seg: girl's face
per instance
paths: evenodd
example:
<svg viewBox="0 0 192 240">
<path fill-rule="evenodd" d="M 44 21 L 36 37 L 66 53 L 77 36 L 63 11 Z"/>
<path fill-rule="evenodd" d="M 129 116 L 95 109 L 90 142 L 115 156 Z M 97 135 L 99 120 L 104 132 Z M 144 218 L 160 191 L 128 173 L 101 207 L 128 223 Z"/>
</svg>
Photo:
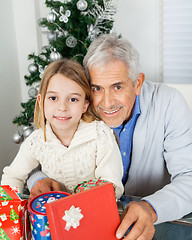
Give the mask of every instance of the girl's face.
<svg viewBox="0 0 192 240">
<path fill-rule="evenodd" d="M 85 98 L 85 93 L 81 87 L 75 82 L 69 78 L 66 77 L 59 73 L 58 73 L 51 77 L 48 85 L 47 90 L 45 97 L 44 104 L 45 118 L 50 124 L 54 132 L 57 136 L 61 136 L 62 133 L 64 136 L 68 136 L 73 135 L 77 128 L 82 115 L 87 110 L 89 103 Z M 38 97 L 39 104 L 41 100 L 41 94 Z"/>
</svg>

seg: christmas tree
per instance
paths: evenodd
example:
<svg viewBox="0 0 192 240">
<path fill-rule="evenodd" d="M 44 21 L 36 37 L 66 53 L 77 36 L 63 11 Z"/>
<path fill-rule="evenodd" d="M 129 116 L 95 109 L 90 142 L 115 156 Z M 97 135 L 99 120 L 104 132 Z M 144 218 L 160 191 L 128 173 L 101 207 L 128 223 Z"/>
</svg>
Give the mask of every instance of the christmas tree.
<svg viewBox="0 0 192 240">
<path fill-rule="evenodd" d="M 9 201 L 7 200 L 12 200 L 12 199 L 2 187 L 0 185 L 0 200 L 3 201 L 7 201 L 5 200 Z"/>
<path fill-rule="evenodd" d="M 48 36 L 49 45 L 42 47 L 42 52 L 37 55 L 36 53 L 29 54 L 28 58 L 31 62 L 28 68 L 29 74 L 24 76 L 27 86 L 29 86 L 29 99 L 27 102 L 21 103 L 22 110 L 19 116 L 18 116 L 13 119 L 13 123 L 22 126 L 22 130 L 14 135 L 13 139 L 15 143 L 19 143 L 33 131 L 33 119 L 34 109 L 39 87 L 39 83 L 43 74 L 44 70 L 49 63 L 64 58 L 69 58 L 74 59 L 82 63 L 83 59 L 92 40 L 101 34 L 111 32 L 113 25 L 113 18 L 116 11 L 116 0 L 59 0 L 61 1 L 46 0 L 45 3 L 48 8 L 50 8 L 50 12 L 47 17 L 40 20 L 40 26 L 48 31 Z"/>
<path fill-rule="evenodd" d="M 0 240 L 10 240 L 10 239 L 6 233 L 1 227 L 0 229 Z"/>
<path fill-rule="evenodd" d="M 19 217 L 15 211 L 14 209 L 11 209 L 10 215 L 10 219 L 11 221 L 15 221 L 15 220 L 19 219 Z"/>
</svg>

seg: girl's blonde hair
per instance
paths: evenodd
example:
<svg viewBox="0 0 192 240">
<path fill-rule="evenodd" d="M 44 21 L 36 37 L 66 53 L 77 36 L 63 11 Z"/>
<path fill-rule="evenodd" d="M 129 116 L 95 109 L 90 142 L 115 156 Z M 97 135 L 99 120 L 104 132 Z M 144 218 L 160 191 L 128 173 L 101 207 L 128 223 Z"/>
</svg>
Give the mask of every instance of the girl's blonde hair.
<svg viewBox="0 0 192 240">
<path fill-rule="evenodd" d="M 83 67 L 77 62 L 72 60 L 67 59 L 63 59 L 51 63 L 48 65 L 44 73 L 41 81 L 39 90 L 38 94 L 42 95 L 41 96 L 41 101 L 39 106 L 39 103 L 37 99 L 36 102 L 34 114 L 34 122 L 37 128 L 41 128 L 44 130 L 44 134 L 45 140 L 46 142 L 46 121 L 44 111 L 44 102 L 47 90 L 48 85 L 50 80 L 54 75 L 58 73 L 61 74 L 75 82 L 82 88 L 85 93 L 85 99 L 89 101 L 89 106 L 86 112 L 82 114 L 82 120 L 86 121 L 87 122 L 91 122 L 97 119 L 91 103 L 91 89 L 87 78 L 86 77 Z"/>
</svg>

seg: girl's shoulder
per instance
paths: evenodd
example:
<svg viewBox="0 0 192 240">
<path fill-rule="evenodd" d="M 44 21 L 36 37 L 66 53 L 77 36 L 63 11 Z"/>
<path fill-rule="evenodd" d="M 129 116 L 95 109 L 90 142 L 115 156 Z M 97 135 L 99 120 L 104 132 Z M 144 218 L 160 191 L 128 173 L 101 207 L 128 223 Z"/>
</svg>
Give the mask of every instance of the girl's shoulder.
<svg viewBox="0 0 192 240">
<path fill-rule="evenodd" d="M 43 140 L 44 142 L 44 134 L 42 129 L 37 129 L 35 130 L 24 140 L 23 144 L 28 145 L 37 145 L 41 143 Z"/>
<path fill-rule="evenodd" d="M 115 140 L 115 136 L 113 131 L 114 130 L 110 128 L 105 122 L 96 120 L 96 126 L 97 132 L 99 137 L 104 139 L 104 140 L 108 139 L 108 143 L 109 141 L 113 141 Z"/>
</svg>

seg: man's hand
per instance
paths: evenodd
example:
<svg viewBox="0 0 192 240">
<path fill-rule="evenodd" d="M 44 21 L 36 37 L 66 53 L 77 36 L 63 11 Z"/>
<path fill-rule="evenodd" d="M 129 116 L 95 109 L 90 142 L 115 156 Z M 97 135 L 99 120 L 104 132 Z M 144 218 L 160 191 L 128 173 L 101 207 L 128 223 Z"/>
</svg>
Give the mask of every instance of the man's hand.
<svg viewBox="0 0 192 240">
<path fill-rule="evenodd" d="M 139 239 L 146 240 L 151 240 L 153 237 L 155 232 L 154 223 L 157 219 L 156 213 L 152 207 L 148 202 L 144 201 L 140 201 L 140 202 L 130 202 L 122 216 L 123 218 L 122 222 L 118 228 L 116 233 L 116 237 L 119 239 L 123 238 L 124 235 L 128 229 L 132 224 L 134 224 L 132 228 L 128 234 L 124 239 L 127 240 L 141 240 Z"/>
<path fill-rule="evenodd" d="M 30 200 L 34 197 L 40 194 L 51 191 L 61 191 L 60 186 L 58 182 L 50 178 L 46 178 L 38 180 L 34 186 L 32 188 L 30 193 L 29 200 Z"/>
</svg>

